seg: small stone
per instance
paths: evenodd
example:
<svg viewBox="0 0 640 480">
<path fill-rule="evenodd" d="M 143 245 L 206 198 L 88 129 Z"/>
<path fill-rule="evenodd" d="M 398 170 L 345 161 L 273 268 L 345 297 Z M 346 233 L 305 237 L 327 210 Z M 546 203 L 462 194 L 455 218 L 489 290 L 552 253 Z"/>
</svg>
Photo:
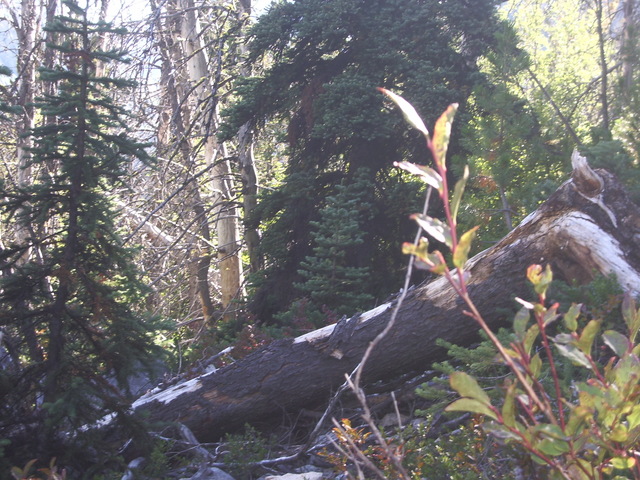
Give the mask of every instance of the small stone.
<svg viewBox="0 0 640 480">
<path fill-rule="evenodd" d="M 196 474 L 189 478 L 180 480 L 236 480 L 232 476 L 220 469 L 215 467 L 208 467 L 204 468 L 201 468 Z"/>
<path fill-rule="evenodd" d="M 265 478 L 265 480 L 322 480 L 323 476 L 322 472 L 307 472 L 303 473 L 290 473 L 283 475 L 276 476 L 272 475 Z"/>
</svg>

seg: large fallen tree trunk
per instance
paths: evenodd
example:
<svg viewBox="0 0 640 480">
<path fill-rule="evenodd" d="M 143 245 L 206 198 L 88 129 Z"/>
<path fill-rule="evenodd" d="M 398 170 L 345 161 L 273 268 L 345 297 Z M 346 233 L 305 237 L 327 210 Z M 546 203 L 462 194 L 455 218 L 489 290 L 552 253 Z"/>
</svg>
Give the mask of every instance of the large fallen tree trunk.
<svg viewBox="0 0 640 480">
<path fill-rule="evenodd" d="M 516 310 L 515 296 L 531 299 L 531 291 L 525 279 L 525 271 L 530 264 L 550 264 L 556 277 L 569 281 L 588 282 L 596 272 L 615 275 L 624 289 L 638 293 L 640 285 L 640 210 L 630 200 L 618 181 L 608 172 L 591 170 L 584 159 L 574 154 L 574 174 L 544 204 L 498 244 L 472 258 L 468 265 L 470 295 L 490 326 L 497 327 L 509 319 L 505 312 Z M 145 412 L 152 421 L 180 422 L 192 430 L 200 441 L 210 441 L 249 422 L 278 419 L 306 408 L 326 403 L 335 390 L 360 361 L 369 343 L 386 327 L 395 304 L 392 300 L 370 311 L 294 339 L 277 341 L 228 366 L 161 391 L 151 392 L 134 403 L 133 410 Z M 433 361 L 441 359 L 444 353 L 436 344 L 438 337 L 459 344 L 470 344 L 477 339 L 478 326 L 463 313 L 462 304 L 443 277 L 408 292 L 400 309 L 394 327 L 373 352 L 365 367 L 363 378 L 365 382 L 391 378 L 413 370 L 425 370 Z"/>
</svg>

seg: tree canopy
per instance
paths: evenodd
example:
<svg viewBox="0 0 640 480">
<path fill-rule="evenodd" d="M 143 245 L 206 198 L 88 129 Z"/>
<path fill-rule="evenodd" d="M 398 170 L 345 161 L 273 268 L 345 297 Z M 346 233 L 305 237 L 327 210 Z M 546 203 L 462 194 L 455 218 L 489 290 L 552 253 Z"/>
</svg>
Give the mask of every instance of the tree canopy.
<svg viewBox="0 0 640 480">
<path fill-rule="evenodd" d="M 266 259 L 266 268 L 261 274 L 253 300 L 253 309 L 260 320 L 268 321 L 273 314 L 287 309 L 291 302 L 309 291 L 299 273 L 303 262 L 308 262 L 317 246 L 312 235 L 312 227 L 340 184 L 350 189 L 357 180 L 369 182 L 369 199 L 359 206 L 370 218 L 359 220 L 361 243 L 347 255 L 344 267 L 369 269 L 377 273 L 362 292 L 376 298 L 389 293 L 389 285 L 398 285 L 399 253 L 393 237 L 408 235 L 407 215 L 417 210 L 417 187 L 393 169 L 393 163 L 412 157 L 426 163 L 421 139 L 407 131 L 400 116 L 390 115 L 376 87 L 392 88 L 405 94 L 430 123 L 450 103 L 459 102 L 464 113 L 466 101 L 475 85 L 483 81 L 476 62 L 492 42 L 492 33 L 498 25 L 493 1 L 466 2 L 452 1 L 298 1 L 277 3 L 251 28 L 248 61 L 257 63 L 268 56 L 270 64 L 260 75 L 240 80 L 236 90 L 238 99 L 226 114 L 228 131 L 233 132 L 241 124 L 249 122 L 257 128 L 274 118 L 285 122 L 289 157 L 281 189 L 264 196 L 253 221 L 269 225 L 264 231 L 262 251 Z M 313 280 L 331 288 L 331 274 Z M 333 310 L 341 308 L 338 301 L 317 306 Z M 359 209 L 343 212 L 346 217 L 358 218 Z M 460 143 L 451 147 L 452 154 L 461 153 Z M 400 196 L 411 200 L 398 202 Z"/>
<path fill-rule="evenodd" d="M 40 81 L 52 84 L 52 92 L 37 99 L 36 107 L 46 121 L 26 133 L 33 139 L 24 168 L 31 168 L 35 174 L 31 183 L 25 185 L 4 183 L 0 192 L 2 213 L 26 233 L 6 240 L 0 251 L 0 325 L 7 354 L 0 372 L 3 382 L 0 433 L 5 438 L 20 439 L 27 444 L 11 446 L 17 449 L 34 449 L 31 454 L 53 456 L 63 453 L 59 435 L 73 431 L 108 413 L 123 413 L 127 397 L 129 376 L 146 365 L 148 369 L 160 351 L 153 341 L 159 323 L 139 309 L 145 288 L 133 261 L 133 253 L 124 247 L 114 220 L 116 215 L 112 196 L 122 187 L 127 165 L 134 160 L 150 162 L 145 146 L 128 135 L 124 109 L 113 101 L 110 90 L 132 87 L 132 82 L 97 74 L 101 65 L 124 60 L 123 53 L 117 50 L 103 50 L 95 46 L 96 37 L 106 33 L 123 34 L 106 24 L 89 22 L 86 11 L 73 2 L 66 2 L 70 14 L 57 17 L 45 27 L 58 36 L 58 42 L 47 47 L 60 53 L 60 64 L 40 70 Z"/>
</svg>

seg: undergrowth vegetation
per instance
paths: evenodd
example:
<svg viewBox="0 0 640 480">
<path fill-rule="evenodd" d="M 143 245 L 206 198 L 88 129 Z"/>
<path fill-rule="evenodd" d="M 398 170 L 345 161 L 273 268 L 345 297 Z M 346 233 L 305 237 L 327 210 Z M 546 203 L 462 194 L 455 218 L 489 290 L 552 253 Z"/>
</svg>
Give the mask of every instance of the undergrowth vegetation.
<svg viewBox="0 0 640 480">
<path fill-rule="evenodd" d="M 465 174 L 449 195 L 445 157 L 456 105 L 450 106 L 437 122 L 432 137 L 413 107 L 402 98 L 386 90 L 380 90 L 399 106 L 408 122 L 423 134 L 434 159 L 435 168 L 406 163 L 398 166 L 417 175 L 439 194 L 444 206 L 446 222 L 419 213 L 413 216 L 428 236 L 451 249 L 451 269 L 441 251 L 432 251 L 426 237 L 404 247 L 404 252 L 413 255 L 418 265 L 446 278 L 453 289 L 465 301 L 465 309 L 480 327 L 485 339 L 476 349 L 468 349 L 447 344 L 453 360 L 435 366 L 449 377 L 449 388 L 436 382 L 417 391 L 429 399 L 452 402 L 444 409 L 451 414 L 471 415 L 471 420 L 451 434 L 430 441 L 428 432 L 409 428 L 385 436 L 383 441 L 370 442 L 365 430 L 355 429 L 345 420 L 334 429 L 340 454 L 332 458 L 335 465 L 344 465 L 349 458 L 358 478 L 365 478 L 364 471 L 379 478 L 539 478 L 582 480 L 640 478 L 638 443 L 640 439 L 640 344 L 637 339 L 640 328 L 640 310 L 631 294 L 621 294 L 613 278 L 600 277 L 587 286 L 558 287 L 552 291 L 553 274 L 549 266 L 531 265 L 525 273 L 535 292 L 533 301 L 517 299 L 522 308 L 515 314 L 511 331 L 492 332 L 468 295 L 464 270 L 476 227 L 458 236 L 456 218 L 466 180 Z M 501 469 L 486 461 L 487 455 L 500 459 Z"/>
</svg>

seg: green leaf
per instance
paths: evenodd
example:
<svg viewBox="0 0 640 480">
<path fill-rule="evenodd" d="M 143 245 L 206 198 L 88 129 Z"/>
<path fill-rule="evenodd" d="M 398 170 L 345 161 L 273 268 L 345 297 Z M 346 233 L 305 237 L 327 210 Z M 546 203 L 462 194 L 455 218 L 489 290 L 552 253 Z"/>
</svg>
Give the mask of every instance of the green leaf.
<svg viewBox="0 0 640 480">
<path fill-rule="evenodd" d="M 552 439 L 545 438 L 536 443 L 533 447 L 542 453 L 547 456 L 557 456 L 562 455 L 570 451 L 570 447 L 567 441 L 562 440 Z"/>
<path fill-rule="evenodd" d="M 606 344 L 611 348 L 618 357 L 623 357 L 625 353 L 631 349 L 631 344 L 625 335 L 613 330 L 608 330 L 603 333 L 603 339 Z"/>
<path fill-rule="evenodd" d="M 482 425 L 484 431 L 489 434 L 496 438 L 507 441 L 509 440 L 522 441 L 522 438 L 517 434 L 513 432 L 500 423 L 492 422 L 489 421 Z M 516 421 L 516 428 L 520 427 L 519 429 L 523 427 Z"/>
<path fill-rule="evenodd" d="M 570 413 L 569 418 L 566 424 L 566 428 L 565 428 L 567 435 L 572 436 L 585 424 L 586 419 L 592 415 L 590 409 L 580 405 L 573 408 Z"/>
<path fill-rule="evenodd" d="M 611 459 L 611 464 L 615 469 L 624 470 L 630 469 L 634 468 L 636 464 L 636 460 L 632 457 L 616 457 Z"/>
<path fill-rule="evenodd" d="M 502 416 L 502 420 L 505 425 L 509 427 L 515 427 L 516 423 L 515 416 L 515 404 L 516 388 L 514 383 L 511 383 L 508 387 L 505 396 L 504 401 L 501 412 Z"/>
<path fill-rule="evenodd" d="M 563 316 L 563 321 L 567 329 L 573 332 L 577 331 L 577 319 L 581 312 L 582 304 L 575 304 L 575 302 Z"/>
<path fill-rule="evenodd" d="M 475 399 L 471 398 L 462 398 L 455 401 L 446 407 L 444 411 L 459 411 L 483 414 L 497 421 L 497 415 L 490 409 L 488 405 L 481 402 Z"/>
<path fill-rule="evenodd" d="M 557 425 L 551 424 L 539 424 L 534 427 L 534 433 L 555 439 L 562 440 L 566 439 L 565 435 L 561 428 Z"/>
<path fill-rule="evenodd" d="M 540 295 L 544 295 L 553 278 L 551 267 L 548 264 L 544 270 L 541 265 L 531 265 L 527 270 L 527 277 L 534 286 L 535 292 Z"/>
<path fill-rule="evenodd" d="M 403 243 L 402 247 L 402 251 L 404 254 L 413 255 L 419 259 L 425 261 L 429 254 L 428 248 L 429 244 L 428 239 L 421 237 L 417 245 L 413 243 L 407 242 Z"/>
<path fill-rule="evenodd" d="M 572 361 L 573 364 L 583 366 L 589 369 L 593 368 L 592 367 L 587 356 L 575 345 L 571 344 L 564 345 L 557 343 L 555 345 L 561 355 L 566 358 Z"/>
<path fill-rule="evenodd" d="M 575 464 L 570 465 L 569 470 L 571 476 L 569 477 L 573 480 L 602 480 L 601 472 L 595 470 L 594 465 L 590 461 L 580 458 L 575 459 Z"/>
<path fill-rule="evenodd" d="M 614 376 L 613 380 L 618 389 L 613 391 L 627 392 L 637 384 L 640 376 L 640 359 L 634 355 L 623 355 L 613 369 Z"/>
<path fill-rule="evenodd" d="M 476 226 L 462 235 L 454 252 L 453 253 L 453 263 L 457 268 L 462 268 L 467 261 L 472 242 L 476 235 L 476 233 L 479 227 Z"/>
<path fill-rule="evenodd" d="M 537 353 L 531 358 L 529 367 L 532 375 L 534 378 L 538 378 L 540 373 L 542 369 L 542 361 L 540 355 Z"/>
<path fill-rule="evenodd" d="M 446 172 L 446 164 L 445 159 L 451 132 L 452 123 L 459 104 L 454 103 L 449 106 L 436 122 L 434 130 L 433 141 L 433 146 L 436 165 Z"/>
<path fill-rule="evenodd" d="M 522 307 L 516 314 L 514 318 L 513 326 L 514 332 L 516 336 L 520 341 L 524 339 L 526 331 L 526 327 L 531 317 L 530 310 L 526 307 Z"/>
<path fill-rule="evenodd" d="M 627 416 L 627 420 L 629 427 L 630 430 L 632 430 L 639 426 L 640 426 L 640 404 L 638 404 L 633 407 L 631 411 Z"/>
<path fill-rule="evenodd" d="M 20 479 L 27 478 L 27 476 L 30 476 L 32 467 L 34 466 L 38 459 L 33 459 L 28 461 L 23 470 L 18 467 L 12 467 L 11 470 L 13 477 L 19 480 Z"/>
<path fill-rule="evenodd" d="M 556 304 L 555 304 L 545 312 L 543 320 L 543 326 L 547 326 L 551 323 L 558 319 L 560 316 L 557 312 L 558 306 L 560 305 Z"/>
<path fill-rule="evenodd" d="M 450 376 L 450 386 L 463 397 L 467 397 L 478 400 L 486 405 L 490 405 L 490 400 L 487 394 L 479 385 L 475 378 L 461 371 L 457 372 L 453 372 Z"/>
<path fill-rule="evenodd" d="M 440 275 L 444 274 L 448 270 L 446 264 L 443 259 L 442 255 L 437 251 L 429 254 L 429 260 L 432 264 L 430 271 L 435 274 Z"/>
<path fill-rule="evenodd" d="M 547 464 L 546 460 L 543 459 L 537 455 L 533 453 L 530 453 L 530 457 L 536 464 L 543 465 L 547 465 Z M 551 479 L 554 480 L 556 479 Z"/>
<path fill-rule="evenodd" d="M 609 434 L 608 437 L 609 441 L 618 442 L 622 443 L 627 441 L 629 432 L 626 426 L 622 424 L 618 423 Z"/>
<path fill-rule="evenodd" d="M 402 162 L 396 162 L 395 165 L 407 171 L 420 177 L 422 181 L 441 192 L 443 191 L 443 179 L 437 171 L 431 167 L 419 165 L 404 161 Z"/>
<path fill-rule="evenodd" d="M 423 121 L 415 109 L 410 103 L 400 96 L 384 88 L 378 88 L 378 90 L 392 100 L 400 109 L 406 121 L 412 126 L 421 132 L 429 140 L 429 132 Z"/>
<path fill-rule="evenodd" d="M 640 328 L 640 312 L 636 308 L 635 298 L 628 292 L 623 296 L 622 309 L 622 314 L 629 331 L 629 338 L 632 343 L 635 343 L 635 339 Z"/>
<path fill-rule="evenodd" d="M 578 348 L 586 355 L 591 355 L 591 349 L 595 338 L 600 328 L 601 320 L 591 320 L 585 327 L 582 332 L 577 342 Z"/>
<path fill-rule="evenodd" d="M 451 203 L 451 215 L 455 223 L 456 221 L 458 212 L 462 197 L 469 175 L 469 169 L 467 165 L 465 165 L 462 178 L 457 181 L 454 190 L 453 197 Z"/>
<path fill-rule="evenodd" d="M 450 248 L 452 247 L 452 240 L 451 231 L 448 225 L 438 219 L 422 214 L 414 214 L 410 217 L 415 220 L 426 233 L 432 236 L 435 240 L 445 244 Z"/>
<path fill-rule="evenodd" d="M 535 341 L 539 334 L 539 327 L 537 324 L 533 324 L 526 332 L 523 344 L 524 351 L 528 354 L 530 354 L 533 345 Z"/>
<path fill-rule="evenodd" d="M 534 431 L 535 437 L 540 437 L 539 441 L 534 443 L 534 448 L 548 456 L 557 456 L 568 452 L 570 449 L 566 436 L 562 430 L 558 425 L 548 424 L 540 424 L 534 427 Z"/>
<path fill-rule="evenodd" d="M 416 267 L 429 270 L 434 273 L 438 274 L 442 274 L 447 270 L 447 266 L 443 259 L 442 255 L 437 251 L 431 253 L 427 250 L 429 244 L 427 239 L 423 237 L 420 240 L 417 246 L 415 244 L 407 242 L 403 243 L 402 250 L 404 254 L 414 255 L 416 260 Z"/>
</svg>

